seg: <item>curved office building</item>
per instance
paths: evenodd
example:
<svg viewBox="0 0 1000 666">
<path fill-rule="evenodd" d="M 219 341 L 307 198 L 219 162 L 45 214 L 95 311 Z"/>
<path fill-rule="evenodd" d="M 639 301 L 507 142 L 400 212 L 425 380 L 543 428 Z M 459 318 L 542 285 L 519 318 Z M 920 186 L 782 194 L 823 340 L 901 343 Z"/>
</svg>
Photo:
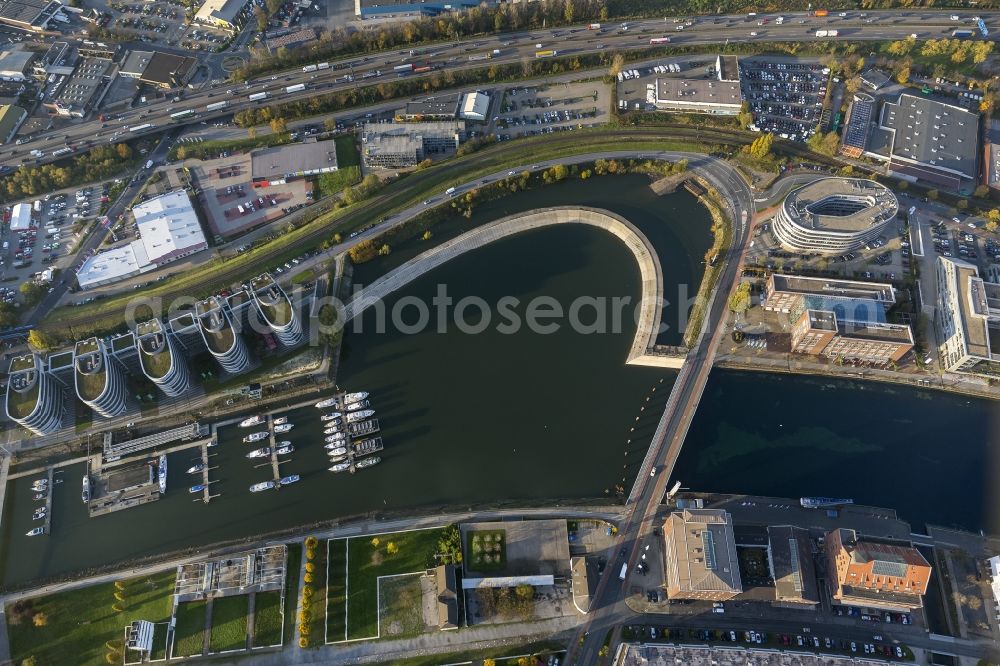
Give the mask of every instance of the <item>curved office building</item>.
<svg viewBox="0 0 1000 666">
<path fill-rule="evenodd" d="M 96 338 L 91 338 L 76 343 L 74 351 L 74 376 L 76 391 L 79 398 L 101 416 L 109 418 L 121 415 L 126 411 L 128 391 L 123 368 L 111 357 L 103 341 Z"/>
<path fill-rule="evenodd" d="M 288 296 L 274 280 L 270 275 L 265 273 L 251 281 L 250 286 L 253 299 L 262 318 L 280 342 L 287 347 L 292 347 L 300 343 L 303 339 L 303 332 L 300 320 L 296 315 L 295 310 Z"/>
<path fill-rule="evenodd" d="M 135 333 L 137 349 L 142 372 L 167 395 L 173 397 L 181 394 L 189 388 L 190 384 L 189 370 L 184 360 L 179 353 L 174 342 L 164 330 L 161 322 L 157 318 L 137 325 Z"/>
<path fill-rule="evenodd" d="M 849 178 L 824 178 L 803 186 L 787 195 L 774 219 L 773 232 L 783 247 L 796 252 L 811 252 L 825 254 L 840 254 L 859 249 L 882 234 L 886 225 L 895 218 L 898 210 L 898 202 L 894 194 L 886 187 L 872 180 Z"/>
<path fill-rule="evenodd" d="M 250 359 L 243 339 L 235 330 L 220 298 L 216 295 L 195 304 L 195 312 L 202 337 L 209 351 L 225 371 L 236 374 L 250 367 Z"/>
<path fill-rule="evenodd" d="M 62 384 L 42 367 L 41 359 L 35 353 L 14 358 L 11 363 L 6 401 L 6 410 L 9 418 L 37 435 L 44 435 L 60 429 L 65 408 L 65 395 Z"/>
</svg>

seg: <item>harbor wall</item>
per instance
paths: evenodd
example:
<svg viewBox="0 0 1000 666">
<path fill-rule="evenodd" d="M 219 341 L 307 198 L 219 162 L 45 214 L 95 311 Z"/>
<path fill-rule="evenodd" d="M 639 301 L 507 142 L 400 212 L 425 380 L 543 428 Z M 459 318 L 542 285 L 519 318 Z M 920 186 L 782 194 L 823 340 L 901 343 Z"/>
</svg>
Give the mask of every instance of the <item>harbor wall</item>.
<svg viewBox="0 0 1000 666">
<path fill-rule="evenodd" d="M 416 279 L 454 258 L 498 240 L 534 229 L 563 224 L 583 224 L 607 231 L 619 239 L 632 253 L 636 260 L 641 275 L 641 293 L 636 334 L 626 360 L 627 364 L 674 368 L 680 368 L 684 360 L 683 356 L 671 356 L 653 352 L 660 325 L 663 284 L 662 270 L 656 253 L 648 239 L 633 225 L 625 219 L 607 210 L 583 207 L 549 207 L 502 218 L 474 229 L 426 251 L 385 275 L 355 294 L 345 307 L 345 324 L 379 301 Z"/>
</svg>

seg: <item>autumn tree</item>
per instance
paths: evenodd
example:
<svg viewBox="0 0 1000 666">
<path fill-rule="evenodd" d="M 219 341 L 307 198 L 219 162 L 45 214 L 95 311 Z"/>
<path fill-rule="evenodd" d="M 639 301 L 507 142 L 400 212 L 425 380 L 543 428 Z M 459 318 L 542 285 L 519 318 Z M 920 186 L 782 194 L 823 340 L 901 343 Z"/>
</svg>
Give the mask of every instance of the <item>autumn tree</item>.
<svg viewBox="0 0 1000 666">
<path fill-rule="evenodd" d="M 730 297 L 729 302 L 729 310 L 739 315 L 746 312 L 750 306 L 750 282 L 741 282 L 740 284 Z"/>
</svg>

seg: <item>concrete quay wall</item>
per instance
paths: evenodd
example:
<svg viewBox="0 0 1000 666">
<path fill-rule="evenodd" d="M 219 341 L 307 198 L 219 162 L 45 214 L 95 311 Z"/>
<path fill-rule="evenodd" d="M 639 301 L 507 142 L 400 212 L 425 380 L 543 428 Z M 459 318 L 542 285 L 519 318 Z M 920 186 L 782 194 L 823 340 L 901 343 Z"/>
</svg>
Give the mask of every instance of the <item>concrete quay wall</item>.
<svg viewBox="0 0 1000 666">
<path fill-rule="evenodd" d="M 662 270 L 656 253 L 646 237 L 633 225 L 625 219 L 607 210 L 583 207 L 549 207 L 502 218 L 479 227 L 428 250 L 383 276 L 357 293 L 345 306 L 344 320 L 345 324 L 382 299 L 435 268 L 460 255 L 506 237 L 531 230 L 561 224 L 584 224 L 604 230 L 614 235 L 631 251 L 639 267 L 641 279 L 641 293 L 636 334 L 626 360 L 627 364 L 677 368 L 682 366 L 684 358 L 664 355 L 653 351 L 660 325 L 663 284 Z"/>
</svg>

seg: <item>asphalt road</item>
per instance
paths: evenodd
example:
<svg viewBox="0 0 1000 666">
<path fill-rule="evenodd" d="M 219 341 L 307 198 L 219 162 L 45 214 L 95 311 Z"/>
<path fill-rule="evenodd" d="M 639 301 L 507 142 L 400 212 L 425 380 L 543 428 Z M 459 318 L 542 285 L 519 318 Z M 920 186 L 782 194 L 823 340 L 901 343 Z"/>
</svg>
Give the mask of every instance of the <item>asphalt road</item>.
<svg viewBox="0 0 1000 666">
<path fill-rule="evenodd" d="M 38 163 L 27 154 L 37 149 L 47 154 L 38 161 L 52 161 L 51 152 L 68 145 L 78 152 L 102 142 L 121 141 L 162 130 L 171 125 L 170 114 L 191 109 L 198 114 L 180 124 L 225 116 L 241 109 L 310 97 L 323 93 L 394 79 L 393 66 L 410 63 L 454 70 L 533 59 L 537 48 L 557 51 L 562 56 L 612 49 L 648 48 L 650 38 L 669 36 L 673 45 L 720 44 L 732 41 L 811 41 L 817 29 L 836 29 L 841 34 L 835 39 L 849 41 L 899 39 L 915 33 L 921 38 L 939 38 L 957 28 L 974 29 L 969 11 L 963 21 L 950 21 L 948 11 L 919 11 L 903 12 L 869 12 L 864 20 L 856 10 L 845 17 L 814 18 L 804 13 L 788 13 L 782 26 L 772 22 L 762 27 L 742 16 L 702 17 L 682 32 L 668 19 L 628 22 L 626 31 L 617 23 L 606 23 L 601 31 L 580 27 L 501 34 L 450 43 L 418 47 L 412 57 L 408 49 L 333 61 L 331 69 L 305 73 L 301 68 L 256 79 L 247 85 L 233 84 L 208 85 L 196 91 L 184 91 L 184 99 L 176 103 L 169 99 L 128 111 L 102 128 L 100 120 L 91 120 L 39 136 L 35 140 L 0 151 L 0 165 L 14 166 Z M 992 31 L 1000 22 L 1000 13 L 980 14 Z M 285 94 L 285 87 L 304 83 L 308 88 L 302 93 Z M 224 110 L 207 112 L 206 105 L 223 101 L 229 102 Z M 270 96 L 264 101 L 249 101 L 249 95 L 264 92 Z M 495 48 L 500 53 L 490 60 L 468 60 L 492 52 Z M 148 124 L 154 126 L 136 133 L 127 129 Z M 353 73 L 354 82 L 336 80 Z M 431 76 L 433 72 L 409 76 Z"/>
<path fill-rule="evenodd" d="M 149 176 L 153 173 L 153 169 L 146 169 L 144 162 L 137 174 L 130 179 L 124 191 L 111 205 L 105 215 L 111 222 L 106 226 L 97 223 L 96 227 L 78 248 L 72 266 L 54 286 L 52 291 L 45 296 L 25 321 L 25 326 L 30 329 L 47 313 L 54 309 L 74 282 L 74 276 L 69 274 L 69 270 L 75 270 L 82 263 L 82 259 L 97 251 L 110 232 L 110 228 L 119 215 L 125 212 L 126 208 L 141 190 Z M 156 165 L 163 164 L 177 132 L 173 131 L 164 135 L 155 149 L 144 158 L 151 161 Z"/>
</svg>

